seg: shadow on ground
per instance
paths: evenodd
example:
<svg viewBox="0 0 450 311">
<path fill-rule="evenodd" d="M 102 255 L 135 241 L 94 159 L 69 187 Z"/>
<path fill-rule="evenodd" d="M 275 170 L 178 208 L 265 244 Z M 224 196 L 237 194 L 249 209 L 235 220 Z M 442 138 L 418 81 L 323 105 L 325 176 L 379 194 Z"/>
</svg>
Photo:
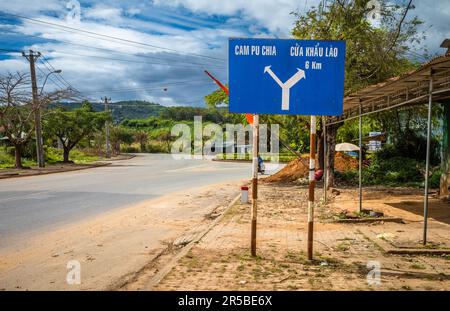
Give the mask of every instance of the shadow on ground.
<svg viewBox="0 0 450 311">
<path fill-rule="evenodd" d="M 436 200 L 430 200 L 429 205 L 428 212 L 428 216 L 438 221 L 443 223 L 450 224 L 450 204 Z M 424 212 L 423 202 L 417 201 L 403 201 L 396 203 L 386 203 L 387 205 L 418 215 L 422 216 Z"/>
</svg>

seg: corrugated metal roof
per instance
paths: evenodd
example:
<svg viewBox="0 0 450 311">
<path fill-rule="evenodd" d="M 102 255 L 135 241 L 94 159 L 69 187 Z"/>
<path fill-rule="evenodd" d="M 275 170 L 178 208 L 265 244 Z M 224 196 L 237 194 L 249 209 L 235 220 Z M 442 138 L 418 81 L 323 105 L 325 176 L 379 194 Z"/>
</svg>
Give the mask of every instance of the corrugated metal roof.
<svg viewBox="0 0 450 311">
<path fill-rule="evenodd" d="M 361 105 L 362 114 L 405 104 L 418 104 L 428 102 L 429 86 L 430 77 L 433 76 L 433 99 L 440 100 L 450 98 L 450 52 L 444 55 L 438 56 L 423 64 L 415 70 L 400 76 L 391 78 L 381 83 L 369 86 L 361 90 L 344 97 L 344 112 L 341 116 L 331 118 L 331 122 L 341 121 L 359 115 L 359 106 Z"/>
</svg>

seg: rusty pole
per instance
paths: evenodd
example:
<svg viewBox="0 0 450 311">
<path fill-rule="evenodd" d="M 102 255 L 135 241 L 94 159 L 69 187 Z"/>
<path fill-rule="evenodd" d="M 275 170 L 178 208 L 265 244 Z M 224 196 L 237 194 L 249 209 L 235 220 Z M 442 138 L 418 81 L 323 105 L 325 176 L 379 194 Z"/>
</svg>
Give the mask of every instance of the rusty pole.
<svg viewBox="0 0 450 311">
<path fill-rule="evenodd" d="M 258 152 L 259 120 L 259 115 L 254 114 L 253 119 L 253 134 L 252 141 L 253 139 L 252 154 L 252 176 L 253 174 L 252 181 L 252 202 L 251 225 L 251 255 L 255 257 L 256 255 L 256 238 L 257 216 L 257 195 L 258 189 L 257 191 L 258 185 Z"/>
<path fill-rule="evenodd" d="M 430 155 L 430 146 L 432 131 L 432 112 L 433 90 L 433 70 L 431 67 L 430 72 L 429 86 L 428 103 L 427 126 L 427 134 L 426 157 L 425 177 L 424 188 L 424 214 L 423 237 L 423 245 L 427 245 L 427 239 L 428 217 L 428 207 L 429 185 L 429 177 Z"/>
<path fill-rule="evenodd" d="M 311 116 L 310 129 L 310 150 L 309 173 L 309 184 L 308 207 L 308 221 L 307 244 L 307 256 L 308 260 L 313 260 L 313 235 L 314 213 L 314 198 L 315 178 L 314 174 L 315 170 L 315 158 L 316 148 L 315 144 L 316 140 L 316 116 Z"/>
<path fill-rule="evenodd" d="M 327 141 L 326 130 L 326 116 L 322 116 L 323 134 L 323 188 L 324 186 L 323 192 L 323 196 L 324 204 L 328 203 L 327 202 L 327 164 L 328 166 L 327 157 L 327 146 L 326 139 Z"/>
</svg>

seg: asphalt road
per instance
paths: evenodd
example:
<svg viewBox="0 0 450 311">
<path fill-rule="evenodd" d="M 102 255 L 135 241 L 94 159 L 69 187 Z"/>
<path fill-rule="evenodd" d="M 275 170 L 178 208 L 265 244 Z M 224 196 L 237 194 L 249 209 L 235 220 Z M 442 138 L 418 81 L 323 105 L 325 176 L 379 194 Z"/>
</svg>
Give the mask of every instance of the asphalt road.
<svg viewBox="0 0 450 311">
<path fill-rule="evenodd" d="M 159 197 L 174 192 L 207 185 L 246 178 L 251 176 L 251 165 L 247 163 L 216 162 L 204 160 L 174 160 L 170 155 L 150 154 L 141 154 L 130 160 L 115 161 L 109 166 L 79 171 L 29 177 L 6 179 L 0 180 L 0 235 L 1 239 L 24 233 L 68 223 L 132 204 Z"/>
</svg>

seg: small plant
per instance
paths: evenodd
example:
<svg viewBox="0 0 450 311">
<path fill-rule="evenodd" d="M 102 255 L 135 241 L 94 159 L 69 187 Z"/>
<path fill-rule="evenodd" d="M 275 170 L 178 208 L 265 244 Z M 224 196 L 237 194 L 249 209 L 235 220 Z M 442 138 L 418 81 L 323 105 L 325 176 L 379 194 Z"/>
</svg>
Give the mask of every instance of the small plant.
<svg viewBox="0 0 450 311">
<path fill-rule="evenodd" d="M 344 252 L 349 250 L 350 246 L 346 243 L 342 242 L 340 243 L 335 246 L 335 250 L 338 251 Z"/>
<path fill-rule="evenodd" d="M 415 263 L 411 265 L 410 268 L 414 269 L 423 270 L 427 268 L 422 264 L 418 263 L 417 263 Z"/>
</svg>

